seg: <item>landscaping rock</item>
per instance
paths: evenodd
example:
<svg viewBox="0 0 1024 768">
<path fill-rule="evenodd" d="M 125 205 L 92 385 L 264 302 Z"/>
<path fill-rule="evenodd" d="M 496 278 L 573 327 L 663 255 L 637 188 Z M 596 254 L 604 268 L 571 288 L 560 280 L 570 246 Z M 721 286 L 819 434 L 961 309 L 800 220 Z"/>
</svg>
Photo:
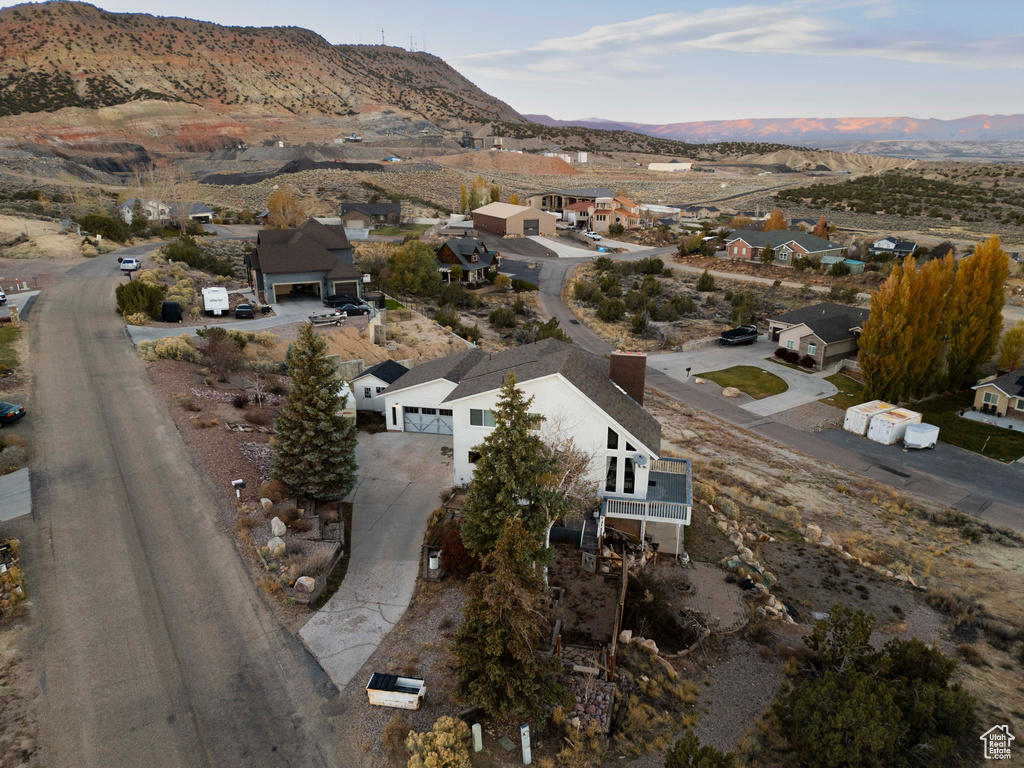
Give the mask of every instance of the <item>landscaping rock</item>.
<svg viewBox="0 0 1024 768">
<path fill-rule="evenodd" d="M 296 592 L 300 594 L 310 594 L 313 592 L 315 585 L 315 581 L 313 578 L 306 576 L 302 576 L 297 579 L 294 586 Z"/>
<path fill-rule="evenodd" d="M 707 380 L 700 377 L 694 377 L 693 379 L 693 383 L 699 385 L 708 383 L 707 382 Z"/>
<path fill-rule="evenodd" d="M 675 680 L 677 676 L 677 672 L 670 662 L 658 655 L 657 659 L 660 664 L 665 668 L 666 673 L 671 680 Z"/>
<path fill-rule="evenodd" d="M 260 503 L 264 510 L 268 510 L 273 507 L 273 502 L 268 498 L 261 498 Z"/>
<path fill-rule="evenodd" d="M 282 538 L 275 536 L 268 541 L 267 547 L 272 557 L 280 557 L 284 555 L 286 546 Z"/>
<path fill-rule="evenodd" d="M 821 542 L 822 538 L 822 529 L 818 526 L 814 524 L 808 524 L 805 533 L 807 539 L 812 543 L 817 544 Z"/>
<path fill-rule="evenodd" d="M 835 543 L 833 539 L 827 534 L 822 534 L 819 542 L 821 546 L 828 547 L 832 547 Z"/>
<path fill-rule="evenodd" d="M 632 630 L 625 629 L 621 631 L 619 638 L 619 642 L 627 645 L 631 642 L 632 638 Z"/>
<path fill-rule="evenodd" d="M 722 532 L 727 531 L 729 527 L 728 522 L 724 520 L 719 520 L 717 526 Z"/>
<path fill-rule="evenodd" d="M 274 537 L 283 537 L 287 531 L 285 524 L 279 519 L 281 518 L 274 516 L 271 521 L 271 532 Z"/>
<path fill-rule="evenodd" d="M 644 639 L 640 644 L 641 647 L 655 654 L 658 654 L 658 648 L 655 641 L 652 639 Z"/>
<path fill-rule="evenodd" d="M 722 390 L 722 396 L 733 398 L 738 397 L 742 394 L 738 388 L 732 387 L 727 387 Z"/>
</svg>

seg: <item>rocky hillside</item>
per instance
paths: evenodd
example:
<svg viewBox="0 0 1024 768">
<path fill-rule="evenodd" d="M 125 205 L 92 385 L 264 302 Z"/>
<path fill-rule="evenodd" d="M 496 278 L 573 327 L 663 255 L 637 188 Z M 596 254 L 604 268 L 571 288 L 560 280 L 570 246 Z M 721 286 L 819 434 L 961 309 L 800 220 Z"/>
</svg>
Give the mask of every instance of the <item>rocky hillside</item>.
<svg viewBox="0 0 1024 768">
<path fill-rule="evenodd" d="M 335 46 L 312 31 L 296 28 L 227 27 L 198 21 L 138 14 L 114 14 L 84 3 L 56 2 L 38 5 L 28 4 L 0 10 L 0 116 L 54 111 L 67 107 L 99 108 L 149 99 L 192 103 L 213 111 L 293 115 L 353 116 L 384 108 L 400 110 L 446 127 L 495 121 L 522 122 L 522 117 L 506 104 L 486 94 L 436 56 L 383 46 Z"/>
</svg>

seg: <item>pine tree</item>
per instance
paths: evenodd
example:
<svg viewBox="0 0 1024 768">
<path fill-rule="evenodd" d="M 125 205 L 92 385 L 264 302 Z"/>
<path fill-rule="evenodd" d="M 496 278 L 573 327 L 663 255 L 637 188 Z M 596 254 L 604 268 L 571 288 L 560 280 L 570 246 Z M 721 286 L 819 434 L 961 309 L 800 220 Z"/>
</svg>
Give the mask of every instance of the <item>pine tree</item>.
<svg viewBox="0 0 1024 768">
<path fill-rule="evenodd" d="M 768 265 L 772 264 L 774 260 L 774 252 L 770 244 L 766 243 L 760 253 L 760 260 L 763 264 Z"/>
<path fill-rule="evenodd" d="M 776 208 L 771 210 L 768 218 L 765 223 L 762 231 L 784 230 L 788 229 L 788 223 L 785 218 L 781 209 Z"/>
<path fill-rule="evenodd" d="M 274 443 L 273 476 L 299 496 L 317 499 L 335 499 L 345 495 L 354 487 L 356 467 L 355 450 L 357 434 L 354 421 L 340 415 L 346 399 L 339 394 L 339 384 L 333 362 L 326 357 L 327 343 L 309 324 L 301 324 L 295 343 L 288 349 L 287 360 L 292 388 L 274 426 L 278 433 Z"/>
<path fill-rule="evenodd" d="M 545 541 L 550 520 L 561 511 L 564 500 L 548 488 L 544 478 L 554 467 L 554 457 L 535 428 L 537 422 L 528 412 L 534 398 L 526 399 L 521 390 L 517 388 L 514 374 L 508 373 L 493 414 L 495 426 L 476 449 L 479 455 L 464 506 L 463 538 L 468 549 L 474 554 L 480 556 L 492 551 L 508 520 L 513 517 L 521 520 L 529 534 L 534 557 L 539 557 Z"/>
<path fill-rule="evenodd" d="M 460 214 L 466 214 L 467 212 L 468 203 L 467 190 L 465 184 L 461 184 L 460 187 Z"/>
<path fill-rule="evenodd" d="M 533 535 L 518 517 L 511 516 L 504 519 L 496 537 L 497 548 L 485 560 L 486 570 L 471 577 L 468 589 L 468 601 L 453 649 L 461 692 L 466 700 L 493 715 L 539 716 L 548 706 L 560 703 L 566 692 L 557 679 L 559 664 L 555 657 L 546 659 L 535 653 L 543 638 L 541 620 L 545 615 L 545 603 L 542 593 L 542 581 L 532 563 L 534 548 Z"/>
<path fill-rule="evenodd" d="M 1024 320 L 1019 320 L 1004 333 L 999 346 L 999 354 L 998 365 L 999 369 L 1018 370 L 1024 363 Z"/>
<path fill-rule="evenodd" d="M 993 237 L 976 247 L 973 255 L 961 261 L 954 280 L 948 307 L 949 317 L 949 345 L 947 360 L 950 387 L 963 387 L 973 373 L 994 354 L 1002 326 L 1002 310 L 1004 302 L 1004 285 L 1008 275 L 1009 263 L 1007 254 L 1001 250 L 999 237 Z"/>
</svg>

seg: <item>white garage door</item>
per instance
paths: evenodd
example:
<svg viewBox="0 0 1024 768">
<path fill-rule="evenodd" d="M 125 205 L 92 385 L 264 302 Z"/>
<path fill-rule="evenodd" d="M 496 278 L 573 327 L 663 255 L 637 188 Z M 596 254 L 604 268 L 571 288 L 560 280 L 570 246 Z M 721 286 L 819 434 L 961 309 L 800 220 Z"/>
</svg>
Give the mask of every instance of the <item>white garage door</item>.
<svg viewBox="0 0 1024 768">
<path fill-rule="evenodd" d="M 453 435 L 452 418 L 452 411 L 448 409 L 443 409 L 423 407 L 403 407 L 405 431 L 412 432 Z"/>
</svg>

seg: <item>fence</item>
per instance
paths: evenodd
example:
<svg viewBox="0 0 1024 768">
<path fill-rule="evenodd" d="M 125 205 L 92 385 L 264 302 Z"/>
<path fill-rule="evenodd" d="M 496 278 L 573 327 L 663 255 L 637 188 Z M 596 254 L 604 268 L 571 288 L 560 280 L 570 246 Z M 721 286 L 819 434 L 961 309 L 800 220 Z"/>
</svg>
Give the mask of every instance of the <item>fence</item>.
<svg viewBox="0 0 1024 768">
<path fill-rule="evenodd" d="M 835 363 L 832 370 L 832 373 L 838 373 L 846 369 L 850 369 L 859 373 L 862 370 L 857 360 L 852 358 L 843 358 Z"/>
</svg>

